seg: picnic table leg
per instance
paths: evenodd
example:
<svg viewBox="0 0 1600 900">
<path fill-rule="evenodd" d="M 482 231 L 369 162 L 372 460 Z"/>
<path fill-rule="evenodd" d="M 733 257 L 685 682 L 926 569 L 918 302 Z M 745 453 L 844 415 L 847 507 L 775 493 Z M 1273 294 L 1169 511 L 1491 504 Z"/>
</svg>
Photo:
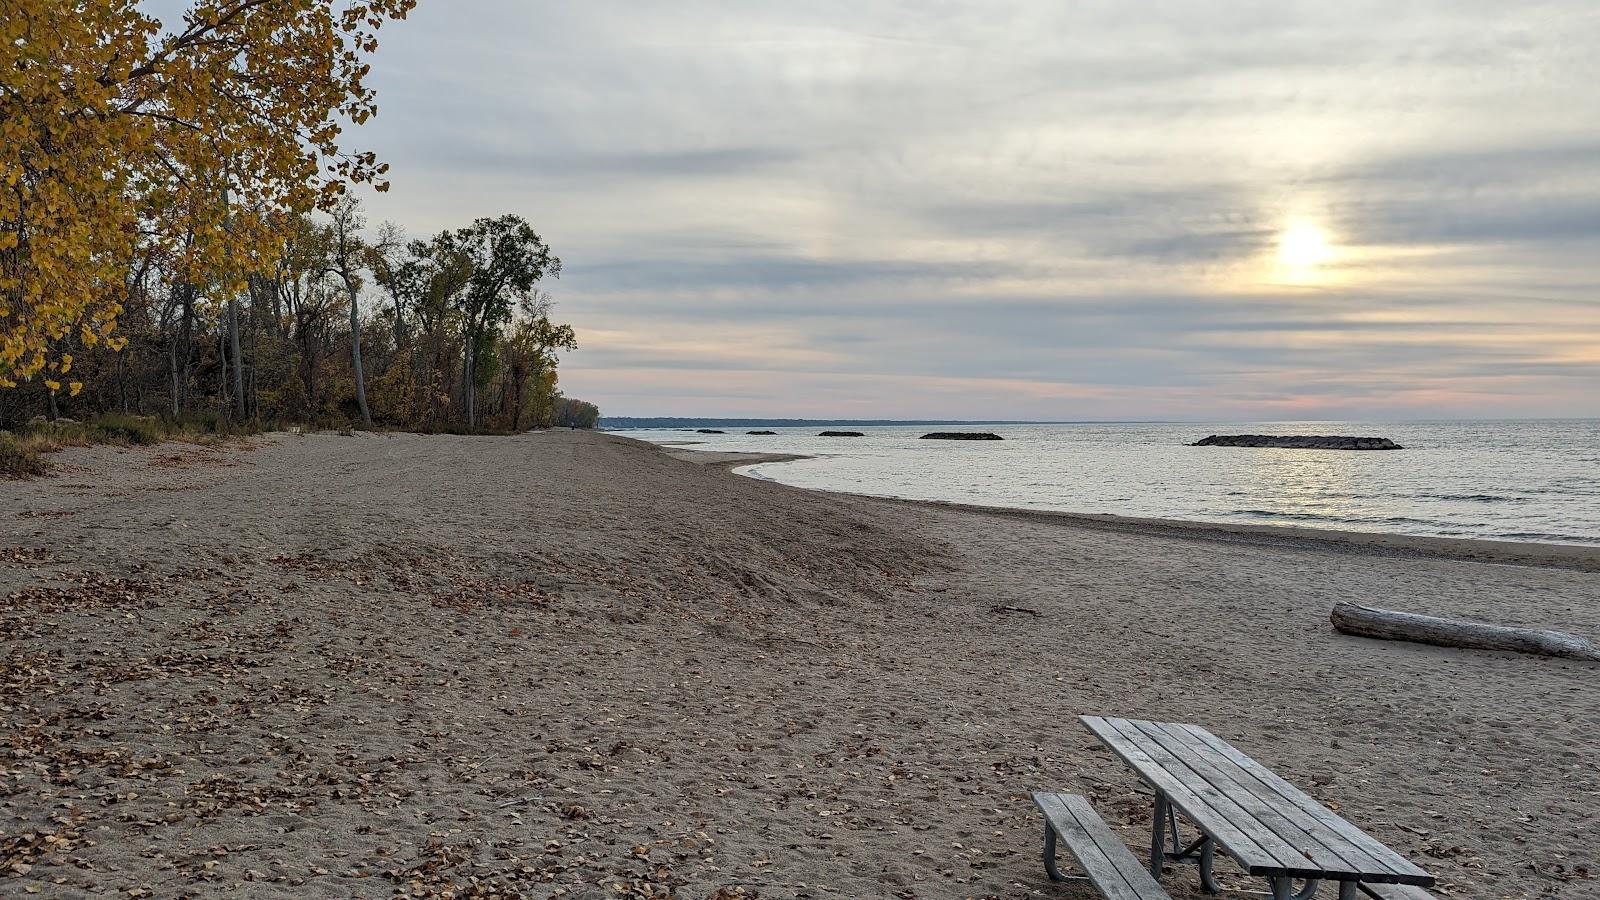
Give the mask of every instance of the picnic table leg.
<svg viewBox="0 0 1600 900">
<path fill-rule="evenodd" d="M 1213 874 L 1214 852 L 1214 842 L 1206 837 L 1200 849 L 1200 855 L 1199 868 L 1202 887 L 1205 892 L 1215 894 L 1221 893 L 1222 888 L 1215 880 Z"/>
<path fill-rule="evenodd" d="M 1155 797 L 1155 806 L 1152 831 L 1150 863 L 1150 870 L 1152 877 L 1159 881 L 1166 856 L 1165 848 L 1170 806 L 1165 794 L 1157 790 Z"/>
<path fill-rule="evenodd" d="M 1305 880 L 1304 886 L 1298 891 L 1293 891 L 1293 882 L 1298 879 L 1287 877 L 1273 877 L 1268 879 L 1271 891 L 1271 896 L 1276 900 L 1310 900 L 1317 892 L 1321 884 L 1320 879 L 1313 879 Z M 1343 895 L 1344 890 L 1341 886 L 1341 900 L 1349 900 Z"/>
<path fill-rule="evenodd" d="M 1151 842 L 1150 872 L 1159 881 L 1165 861 L 1169 859 L 1190 859 L 1197 853 L 1202 887 L 1208 893 L 1222 893 L 1222 888 L 1212 875 L 1215 849 L 1214 843 L 1209 836 L 1203 835 L 1188 847 L 1183 847 L 1176 810 L 1163 793 L 1157 792 Z"/>
<path fill-rule="evenodd" d="M 1357 900 L 1357 882 L 1353 881 L 1340 881 L 1338 900 Z"/>
<path fill-rule="evenodd" d="M 1044 841 L 1043 858 L 1045 870 L 1052 881 L 1063 881 L 1068 880 L 1060 874 L 1057 867 L 1056 846 L 1056 833 L 1047 819 L 1044 826 Z"/>
</svg>

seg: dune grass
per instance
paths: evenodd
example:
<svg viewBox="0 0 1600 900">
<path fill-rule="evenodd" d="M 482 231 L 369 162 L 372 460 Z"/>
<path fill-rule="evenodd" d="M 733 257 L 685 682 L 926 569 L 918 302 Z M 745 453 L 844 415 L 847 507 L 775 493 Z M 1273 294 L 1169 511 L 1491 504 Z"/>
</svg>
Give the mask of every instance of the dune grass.
<svg viewBox="0 0 1600 900">
<path fill-rule="evenodd" d="M 14 479 L 29 478 L 45 474 L 49 470 L 49 465 L 42 454 L 49 451 L 41 448 L 42 442 L 31 436 L 18 436 L 8 432 L 0 432 L 0 477 Z"/>
<path fill-rule="evenodd" d="M 0 477 L 15 479 L 35 477 L 49 473 L 50 464 L 45 455 L 65 448 L 107 444 L 123 446 L 148 446 L 171 440 L 211 445 L 264 431 L 264 426 L 258 423 L 232 423 L 218 415 L 205 415 L 181 419 L 109 413 L 82 421 L 63 419 L 52 422 L 37 418 L 15 433 L 0 430 Z"/>
</svg>

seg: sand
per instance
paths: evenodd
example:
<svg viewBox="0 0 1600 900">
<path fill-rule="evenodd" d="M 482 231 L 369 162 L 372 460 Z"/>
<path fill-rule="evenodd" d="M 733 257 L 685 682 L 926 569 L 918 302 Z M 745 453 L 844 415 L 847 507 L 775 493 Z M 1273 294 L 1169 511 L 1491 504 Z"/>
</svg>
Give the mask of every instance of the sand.
<svg viewBox="0 0 1600 900">
<path fill-rule="evenodd" d="M 592 898 L 1084 898 L 1086 889 L 1048 883 L 1039 862 L 1039 821 L 1027 793 L 1040 788 L 1084 792 L 1135 848 L 1145 844 L 1150 795 L 1074 721 L 1088 711 L 1203 723 L 1440 877 L 1440 897 L 1597 897 L 1599 668 L 1591 664 L 1371 641 L 1333 634 L 1325 617 L 1338 598 L 1600 635 L 1600 583 L 1594 551 L 1499 550 L 1470 542 L 1344 541 L 1295 534 L 987 511 L 814 493 L 728 473 L 732 463 L 591 433 L 545 432 L 510 438 L 278 435 L 244 448 L 82 449 L 61 455 L 69 470 L 53 478 L 0 484 L 0 676 L 0 896 L 298 897 L 497 896 Z M 1165 880 L 1175 897 L 1199 897 L 1190 868 Z M 1222 861 L 1225 882 L 1256 888 Z"/>
</svg>

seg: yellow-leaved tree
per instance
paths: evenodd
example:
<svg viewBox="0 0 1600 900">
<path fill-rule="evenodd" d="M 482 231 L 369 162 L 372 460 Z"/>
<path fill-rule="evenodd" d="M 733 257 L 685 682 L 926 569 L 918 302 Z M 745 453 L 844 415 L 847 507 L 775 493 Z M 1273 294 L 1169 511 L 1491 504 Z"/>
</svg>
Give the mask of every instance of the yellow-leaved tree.
<svg viewBox="0 0 1600 900">
<path fill-rule="evenodd" d="M 133 0 L 0 0 L 0 388 L 39 376 L 52 391 L 73 391 L 71 345 L 119 347 L 115 330 L 131 262 L 154 247 L 176 260 L 180 278 L 221 293 L 242 289 L 249 274 L 265 266 L 285 222 L 316 207 L 329 208 L 348 183 L 370 183 L 383 191 L 385 167 L 368 152 L 349 152 L 340 145 L 341 123 L 360 124 L 376 112 L 374 93 L 363 83 L 381 24 L 405 17 L 415 0 L 194 0 L 179 23 L 158 23 Z"/>
</svg>

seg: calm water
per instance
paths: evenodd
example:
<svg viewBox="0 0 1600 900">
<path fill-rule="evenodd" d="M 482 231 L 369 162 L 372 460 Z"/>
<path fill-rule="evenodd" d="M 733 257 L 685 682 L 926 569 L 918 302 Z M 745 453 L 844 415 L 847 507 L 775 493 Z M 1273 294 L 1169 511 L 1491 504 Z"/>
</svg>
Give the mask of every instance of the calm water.
<svg viewBox="0 0 1600 900">
<path fill-rule="evenodd" d="M 1600 419 L 1405 423 L 1102 424 L 952 427 L 861 427 L 862 438 L 818 438 L 819 428 L 776 428 L 777 436 L 746 436 L 741 428 L 724 435 L 701 435 L 672 429 L 621 433 L 661 443 L 699 441 L 695 449 L 784 452 L 812 455 L 816 459 L 748 467 L 744 473 L 807 488 L 1013 507 L 1210 521 L 1276 524 L 1427 535 L 1600 545 Z M 1212 433 L 1387 435 L 1407 448 L 1401 451 L 1367 452 L 1188 447 L 1184 445 Z M 934 430 L 989 430 L 1003 435 L 1002 442 L 923 441 L 919 435 Z"/>
</svg>

